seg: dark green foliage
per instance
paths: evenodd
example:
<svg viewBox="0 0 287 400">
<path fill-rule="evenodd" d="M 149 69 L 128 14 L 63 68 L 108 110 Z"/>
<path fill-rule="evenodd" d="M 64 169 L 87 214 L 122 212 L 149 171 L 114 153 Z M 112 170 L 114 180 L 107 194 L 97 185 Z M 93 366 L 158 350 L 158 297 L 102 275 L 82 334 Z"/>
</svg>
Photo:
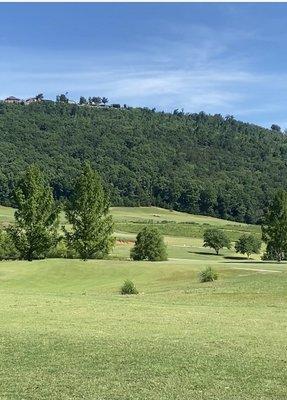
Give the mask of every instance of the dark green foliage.
<svg viewBox="0 0 287 400">
<path fill-rule="evenodd" d="M 76 179 L 74 189 L 70 199 L 67 203 L 66 208 L 66 214 L 68 222 L 72 226 L 71 231 L 65 229 L 65 234 L 67 239 L 68 245 L 72 247 L 79 255 L 84 260 L 96 258 L 103 258 L 108 254 L 114 244 L 112 216 L 109 213 L 109 203 L 107 195 L 104 191 L 100 177 L 97 172 L 93 170 L 89 164 L 85 164 L 81 175 Z"/>
<path fill-rule="evenodd" d="M 19 257 L 19 254 L 11 238 L 11 237 L 5 229 L 0 228 L 0 260 L 7 259 L 15 259 Z"/>
<path fill-rule="evenodd" d="M 267 254 L 265 255 L 265 259 L 275 259 L 279 262 L 285 259 L 287 255 L 287 192 L 281 190 L 276 193 L 273 201 L 270 205 L 268 209 L 265 214 L 262 226 L 262 238 L 266 244 L 267 248 Z"/>
<path fill-rule="evenodd" d="M 271 126 L 271 130 L 279 132 L 281 132 L 281 127 L 279 125 L 273 124 Z"/>
<path fill-rule="evenodd" d="M 69 100 L 67 96 L 65 95 L 67 94 L 61 94 L 56 96 L 56 100 L 57 102 L 68 103 Z"/>
<path fill-rule="evenodd" d="M 199 273 L 199 281 L 202 283 L 206 282 L 210 282 L 214 281 L 218 279 L 218 273 L 211 267 L 206 267 L 204 270 Z"/>
<path fill-rule="evenodd" d="M 87 104 L 87 101 L 85 97 L 81 96 L 79 100 L 79 104 L 82 105 Z"/>
<path fill-rule="evenodd" d="M 50 186 L 46 184 L 42 173 L 37 166 L 33 165 L 28 167 L 23 177 L 19 181 L 14 192 L 17 209 L 15 213 L 15 224 L 11 226 L 7 230 L 12 240 L 22 259 L 31 260 L 45 257 L 46 253 L 57 243 L 57 231 L 59 210 L 55 204 Z"/>
<path fill-rule="evenodd" d="M 203 246 L 213 248 L 216 252 L 217 256 L 219 254 L 219 250 L 225 247 L 229 249 L 231 244 L 230 240 L 224 232 L 218 229 L 209 229 L 204 232 L 204 242 Z"/>
<path fill-rule="evenodd" d="M 236 241 L 235 246 L 236 253 L 247 254 L 248 259 L 252 253 L 256 254 L 260 253 L 261 246 L 261 242 L 256 236 L 244 234 Z"/>
<path fill-rule="evenodd" d="M 110 190 L 111 204 L 124 206 L 153 205 L 194 213 L 206 214 L 246 222 L 258 222 L 262 216 L 262 211 L 278 187 L 287 187 L 287 136 L 282 133 L 239 122 L 230 117 L 224 118 L 220 115 L 211 116 L 204 113 L 172 115 L 147 109 L 115 108 L 105 108 L 101 109 L 87 105 L 77 106 L 61 102 L 55 103 L 44 100 L 28 106 L 0 104 L 0 134 L 1 146 L 0 169 L 0 204 L 11 205 L 11 193 L 15 182 L 23 170 L 33 162 L 37 163 L 48 177 L 57 198 L 69 197 L 71 190 L 71 181 L 78 175 L 84 160 L 89 160 L 99 173 Z"/>
<path fill-rule="evenodd" d="M 122 286 L 120 290 L 120 293 L 123 295 L 127 295 L 138 294 L 138 291 L 135 286 L 133 282 L 129 280 L 126 280 Z"/>
<path fill-rule="evenodd" d="M 46 255 L 47 258 L 64 258 L 73 259 L 78 258 L 78 254 L 70 245 L 69 247 L 65 239 L 61 238 L 56 244 L 56 245 L 52 247 Z"/>
<path fill-rule="evenodd" d="M 163 240 L 162 236 L 156 228 L 151 226 L 146 226 L 138 233 L 135 244 L 131 251 L 131 259 L 136 260 L 163 261 L 167 259 L 166 247 Z"/>
</svg>

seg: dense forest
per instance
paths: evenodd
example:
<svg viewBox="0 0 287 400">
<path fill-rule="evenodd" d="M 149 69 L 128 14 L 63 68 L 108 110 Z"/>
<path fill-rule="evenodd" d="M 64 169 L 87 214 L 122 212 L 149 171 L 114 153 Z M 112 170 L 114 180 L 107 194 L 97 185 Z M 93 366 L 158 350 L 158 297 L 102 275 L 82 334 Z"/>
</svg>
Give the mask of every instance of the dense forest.
<svg viewBox="0 0 287 400">
<path fill-rule="evenodd" d="M 13 205 L 12 193 L 15 182 L 27 166 L 32 163 L 38 164 L 46 174 L 58 199 L 69 197 L 71 190 L 71 180 L 77 173 L 85 160 L 90 160 L 92 165 L 101 175 L 110 194 L 112 205 L 136 206 L 141 205 L 154 205 L 189 212 L 216 216 L 250 223 L 259 222 L 263 211 L 276 189 L 287 188 L 287 136 L 276 130 L 269 130 L 258 126 L 237 121 L 232 116 L 208 115 L 202 112 L 197 114 L 165 113 L 143 108 L 101 108 L 45 101 L 29 105 L 0 103 L 0 204 Z"/>
</svg>

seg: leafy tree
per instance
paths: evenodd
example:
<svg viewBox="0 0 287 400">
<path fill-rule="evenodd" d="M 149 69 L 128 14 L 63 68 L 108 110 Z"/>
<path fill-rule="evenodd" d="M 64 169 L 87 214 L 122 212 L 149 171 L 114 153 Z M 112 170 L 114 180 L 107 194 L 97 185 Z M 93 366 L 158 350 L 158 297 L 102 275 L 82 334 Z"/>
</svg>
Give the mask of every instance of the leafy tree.
<svg viewBox="0 0 287 400">
<path fill-rule="evenodd" d="M 102 102 L 102 98 L 97 96 L 93 96 L 95 97 L 89 97 L 89 103 L 92 105 L 98 105 Z"/>
<path fill-rule="evenodd" d="M 204 242 L 203 246 L 213 248 L 216 252 L 217 256 L 219 254 L 219 250 L 225 247 L 229 249 L 231 245 L 229 238 L 228 238 L 224 232 L 218 229 L 209 229 L 204 232 Z"/>
<path fill-rule="evenodd" d="M 80 105 L 87 104 L 87 99 L 85 97 L 81 96 L 79 100 L 79 103 Z"/>
<path fill-rule="evenodd" d="M 256 237 L 252 235 L 243 234 L 243 235 L 239 237 L 235 244 L 235 249 L 237 253 L 246 254 L 247 254 L 248 259 L 252 253 L 258 254 L 260 252 L 261 246 L 261 241 Z"/>
<path fill-rule="evenodd" d="M 70 201 L 67 202 L 66 211 L 67 220 L 72 227 L 71 231 L 64 230 L 68 242 L 73 249 L 77 251 L 80 257 L 84 260 L 95 258 L 103 258 L 109 253 L 114 243 L 114 239 L 112 235 L 113 231 L 113 223 L 111 215 L 109 215 L 109 203 L 107 195 L 104 190 L 100 177 L 97 172 L 92 169 L 89 163 L 85 163 L 82 174 L 76 179 L 73 192 Z"/>
<path fill-rule="evenodd" d="M 37 166 L 31 165 L 26 171 L 24 175 L 20 180 L 15 190 L 15 201 L 17 209 L 15 212 L 15 224 L 9 227 L 8 231 L 11 238 L 22 259 L 31 260 L 45 257 L 50 248 L 56 244 L 57 240 L 57 233 L 59 209 L 55 204 L 50 186 L 46 184 L 42 173 Z"/>
<path fill-rule="evenodd" d="M 276 194 L 273 200 L 265 214 L 262 226 L 262 240 L 266 243 L 268 252 L 274 255 L 275 259 L 279 262 L 285 258 L 287 254 L 287 192 L 283 190 L 279 190 Z"/>
<path fill-rule="evenodd" d="M 281 127 L 279 125 L 273 124 L 271 126 L 271 130 L 278 132 L 281 132 Z"/>
<path fill-rule="evenodd" d="M 37 101 L 41 101 L 45 98 L 44 97 L 43 93 L 39 93 L 41 94 L 37 94 L 35 98 L 36 98 Z"/>
<path fill-rule="evenodd" d="M 61 94 L 56 96 L 56 101 L 59 102 L 64 103 L 68 103 L 69 100 L 67 96 L 65 95 L 67 94 Z"/>
<path fill-rule="evenodd" d="M 103 97 L 102 97 L 101 101 L 104 105 L 107 104 L 109 100 L 107 99 L 109 98 Z"/>
<path fill-rule="evenodd" d="M 167 254 L 166 247 L 163 240 L 162 236 L 156 228 L 151 226 L 146 226 L 137 235 L 135 244 L 130 253 L 132 259 L 136 260 L 163 261 L 167 259 Z"/>
</svg>

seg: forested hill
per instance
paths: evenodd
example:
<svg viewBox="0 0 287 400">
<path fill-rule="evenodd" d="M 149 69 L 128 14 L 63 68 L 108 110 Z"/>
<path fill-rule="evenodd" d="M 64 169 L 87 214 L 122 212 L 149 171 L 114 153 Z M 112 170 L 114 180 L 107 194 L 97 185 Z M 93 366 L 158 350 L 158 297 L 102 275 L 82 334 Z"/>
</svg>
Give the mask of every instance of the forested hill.
<svg viewBox="0 0 287 400">
<path fill-rule="evenodd" d="M 268 130 L 257 126 L 236 121 L 232 117 L 224 118 L 219 115 L 210 116 L 203 113 L 187 115 L 178 115 L 166 114 L 146 109 L 127 109 L 97 108 L 50 102 L 43 102 L 39 104 L 19 105 L 0 104 L 0 136 L 1 140 L 0 155 L 0 202 L 7 205 L 11 204 L 11 191 L 15 181 L 29 163 L 35 162 L 40 165 L 48 176 L 58 198 L 68 196 L 72 178 L 77 174 L 83 160 L 91 160 L 93 165 L 100 173 L 110 191 L 113 205 L 155 205 L 184 211 L 211 215 L 248 222 L 258 222 L 263 209 L 275 190 L 280 187 L 287 188 L 287 138 L 281 133 Z"/>
</svg>

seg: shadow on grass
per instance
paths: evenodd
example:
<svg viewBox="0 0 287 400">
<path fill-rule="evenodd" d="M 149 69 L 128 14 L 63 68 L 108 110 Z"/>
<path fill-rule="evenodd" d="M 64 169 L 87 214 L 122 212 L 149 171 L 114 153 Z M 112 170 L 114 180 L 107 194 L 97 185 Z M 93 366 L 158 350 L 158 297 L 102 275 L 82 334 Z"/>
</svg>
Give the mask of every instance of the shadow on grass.
<svg viewBox="0 0 287 400">
<path fill-rule="evenodd" d="M 236 260 L 241 260 L 252 261 L 252 259 L 248 259 L 247 257 L 241 256 L 224 256 L 225 259 Z"/>
<path fill-rule="evenodd" d="M 194 251 L 189 251 L 187 252 L 191 254 L 204 255 L 210 255 L 208 256 L 212 255 L 217 256 L 217 254 L 212 252 L 195 251 Z M 220 254 L 219 255 L 220 257 Z"/>
<path fill-rule="evenodd" d="M 282 265 L 286 265 L 287 263 L 286 261 L 281 262 L 271 261 L 259 260 L 245 259 L 241 261 L 240 264 L 262 264 L 260 265 L 269 264 L 277 264 L 278 266 Z M 222 263 L 234 263 L 234 261 L 225 261 Z M 225 258 L 227 258 L 226 256 Z"/>
</svg>

